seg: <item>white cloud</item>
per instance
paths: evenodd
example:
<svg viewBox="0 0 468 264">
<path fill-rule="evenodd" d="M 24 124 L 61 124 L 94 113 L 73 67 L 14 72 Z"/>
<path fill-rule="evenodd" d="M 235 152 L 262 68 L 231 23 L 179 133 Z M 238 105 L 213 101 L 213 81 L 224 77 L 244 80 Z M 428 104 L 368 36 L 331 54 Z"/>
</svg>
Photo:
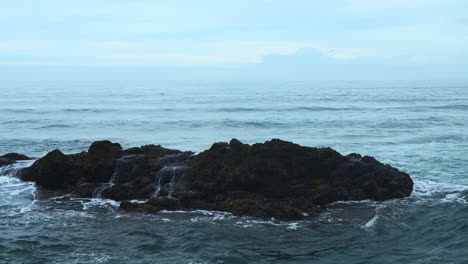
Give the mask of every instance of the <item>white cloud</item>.
<svg viewBox="0 0 468 264">
<path fill-rule="evenodd" d="M 140 52 L 120 53 L 110 55 L 111 60 L 126 64 L 169 66 L 212 66 L 227 65 L 254 64 L 259 64 L 263 62 L 263 57 L 270 55 L 288 55 L 295 54 L 304 49 L 315 49 L 328 58 L 340 60 L 344 59 L 348 60 L 362 57 L 377 56 L 379 55 L 365 50 L 360 50 L 333 48 L 315 44 L 298 42 L 260 42 L 213 43 L 204 46 L 203 51 L 183 52 L 166 52 L 162 53 L 154 52 L 148 52 L 144 53 Z"/>
<path fill-rule="evenodd" d="M 229 66 L 253 64 L 262 64 L 264 56 L 275 55 L 291 55 L 305 49 L 313 49 L 327 57 L 338 60 L 350 60 L 362 57 L 379 56 L 367 50 L 332 48 L 322 45 L 304 42 L 247 41 L 231 42 L 203 42 L 193 43 L 186 51 L 180 52 L 184 48 L 178 47 L 163 51 L 162 47 L 156 43 L 148 42 L 110 41 L 88 41 L 75 43 L 55 43 L 49 44 L 49 52 L 61 60 L 54 62 L 54 58 L 50 58 L 46 61 L 26 59 L 17 61 L 13 60 L 0 62 L 0 64 L 31 65 L 96 65 L 119 66 L 223 66 Z M 73 57 L 69 56 L 70 51 L 79 51 L 83 53 L 78 55 L 73 53 Z M 14 49 L 15 44 L 4 45 Z M 47 55 L 43 49 L 41 55 Z M 34 51 L 28 54 L 34 55 Z"/>
</svg>

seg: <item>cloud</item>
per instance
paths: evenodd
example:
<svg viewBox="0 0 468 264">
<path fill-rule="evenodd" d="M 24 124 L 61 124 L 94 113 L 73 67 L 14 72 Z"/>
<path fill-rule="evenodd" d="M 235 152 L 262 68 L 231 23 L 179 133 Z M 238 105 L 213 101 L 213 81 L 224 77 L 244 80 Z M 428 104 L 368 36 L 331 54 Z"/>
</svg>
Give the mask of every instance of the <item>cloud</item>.
<svg viewBox="0 0 468 264">
<path fill-rule="evenodd" d="M 2 64 L 58 65 L 87 65 L 124 66 L 154 66 L 183 67 L 190 66 L 213 67 L 228 67 L 263 63 L 265 57 L 276 55 L 294 55 L 308 49 L 315 50 L 326 57 L 337 60 L 351 60 L 363 57 L 371 57 L 380 55 L 366 50 L 332 48 L 317 44 L 302 42 L 277 42 L 255 41 L 227 42 L 193 43 L 192 47 L 185 52 L 176 52 L 172 51 L 158 52 L 160 48 L 157 44 L 149 43 L 121 41 L 99 41 L 95 42 L 85 42 L 71 43 L 63 50 L 63 54 L 58 54 L 58 61 L 49 58 L 45 61 L 42 59 L 30 60 L 38 56 L 23 56 L 21 60 L 10 60 L 1 62 Z M 69 57 L 69 50 L 89 50 L 80 56 Z M 55 54 L 59 53 L 57 47 L 49 49 Z"/>
<path fill-rule="evenodd" d="M 319 62 L 337 71 L 349 71 L 347 67 L 358 69 L 367 65 L 386 69 L 414 67 L 433 74 L 441 63 L 455 72 L 462 72 L 461 61 L 468 61 L 468 20 L 466 16 L 467 2 L 460 0 L 320 0 L 314 1 L 298 0 L 284 1 L 262 0 L 240 0 L 235 2 L 208 0 L 186 0 L 183 5 L 175 2 L 140 0 L 104 0 L 100 1 L 84 0 L 59 1 L 55 0 L 34 1 L 30 0 L 5 1 L 0 12 L 0 60 L 3 65 L 60 65 L 170 67 L 231 68 L 235 67 L 248 69 L 273 65 L 272 58 L 278 57 L 291 62 L 287 65 L 293 70 L 299 62 Z"/>
</svg>

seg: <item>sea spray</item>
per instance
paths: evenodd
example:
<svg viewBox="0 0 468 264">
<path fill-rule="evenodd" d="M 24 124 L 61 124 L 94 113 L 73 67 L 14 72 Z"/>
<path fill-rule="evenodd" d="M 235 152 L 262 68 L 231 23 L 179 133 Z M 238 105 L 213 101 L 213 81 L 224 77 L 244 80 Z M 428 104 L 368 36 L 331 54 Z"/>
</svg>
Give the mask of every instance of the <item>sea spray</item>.
<svg viewBox="0 0 468 264">
<path fill-rule="evenodd" d="M 23 168 L 29 167 L 35 160 L 28 160 L 26 161 L 19 161 L 13 164 L 0 167 L 0 215 L 10 217 L 29 212 L 33 207 L 35 200 L 35 184 L 31 182 L 24 182 L 19 179 L 19 174 Z"/>
<path fill-rule="evenodd" d="M 1 166 L 0 167 L 0 176 L 17 177 L 19 177 L 19 172 L 20 174 L 21 170 L 32 165 L 33 164 L 35 160 L 25 160 L 23 161 L 18 161 L 15 163 L 9 165 Z"/>
</svg>

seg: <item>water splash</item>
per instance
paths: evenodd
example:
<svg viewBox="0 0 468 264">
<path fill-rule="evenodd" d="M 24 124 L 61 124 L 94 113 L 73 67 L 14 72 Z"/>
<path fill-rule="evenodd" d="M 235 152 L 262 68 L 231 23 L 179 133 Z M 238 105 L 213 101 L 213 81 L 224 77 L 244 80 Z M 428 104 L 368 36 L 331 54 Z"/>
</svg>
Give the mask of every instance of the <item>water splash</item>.
<svg viewBox="0 0 468 264">
<path fill-rule="evenodd" d="M 29 160 L 25 161 L 19 161 L 13 164 L 0 167 L 0 215 L 3 217 L 10 217 L 23 214 L 31 211 L 36 200 L 35 195 L 35 191 L 36 189 L 34 183 L 21 181 L 18 176 L 21 169 L 28 167 L 35 161 L 33 160 Z"/>
<path fill-rule="evenodd" d="M 167 175 L 171 175 L 171 179 L 169 183 L 169 188 L 167 197 L 169 198 L 173 198 L 173 194 L 175 190 L 176 183 L 176 179 L 177 171 L 185 166 L 176 165 L 178 166 L 171 165 L 173 166 L 165 166 L 159 170 L 156 176 L 155 192 L 153 193 L 151 197 L 154 198 L 159 197 L 162 188 L 161 184 L 161 180 Z"/>
<path fill-rule="evenodd" d="M 169 184 L 169 191 L 168 196 L 169 198 L 173 198 L 173 195 L 175 188 L 176 173 L 177 167 L 172 167 L 172 176 L 171 180 Z"/>
<path fill-rule="evenodd" d="M 94 191 L 93 196 L 93 198 L 102 198 L 102 192 L 115 184 L 119 177 L 120 172 L 121 164 L 124 159 L 128 157 L 129 156 L 125 156 L 120 158 L 116 160 L 116 166 L 111 177 L 107 183 L 104 183 Z"/>
<path fill-rule="evenodd" d="M 9 165 L 1 166 L 0 169 L 0 176 L 17 177 L 19 176 L 19 172 L 23 169 L 32 165 L 35 161 L 36 160 L 26 160 L 22 161 L 18 161 L 15 163 Z"/>
<path fill-rule="evenodd" d="M 384 207 L 384 205 L 380 205 L 375 208 L 375 213 L 373 217 L 367 222 L 361 226 L 364 230 L 368 231 L 372 231 L 375 227 L 380 217 L 380 212 Z"/>
</svg>

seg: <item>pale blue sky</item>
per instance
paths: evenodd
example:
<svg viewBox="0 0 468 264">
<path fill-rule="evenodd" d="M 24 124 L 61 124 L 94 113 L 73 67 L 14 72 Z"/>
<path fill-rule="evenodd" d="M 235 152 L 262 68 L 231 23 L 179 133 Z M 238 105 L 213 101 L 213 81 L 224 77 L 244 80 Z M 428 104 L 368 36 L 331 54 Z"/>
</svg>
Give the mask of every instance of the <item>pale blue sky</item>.
<svg viewBox="0 0 468 264">
<path fill-rule="evenodd" d="M 468 53 L 468 0 L 327 0 L 309 1 L 294 0 L 282 1 L 264 0 L 206 1 L 78 0 L 57 1 L 47 0 L 24 0 L 6 1 L 0 0 L 0 77 L 28 76 L 68 76 L 123 75 L 127 78 L 168 78 L 182 75 L 204 78 L 214 77 L 260 79 L 467 79 Z"/>
</svg>

